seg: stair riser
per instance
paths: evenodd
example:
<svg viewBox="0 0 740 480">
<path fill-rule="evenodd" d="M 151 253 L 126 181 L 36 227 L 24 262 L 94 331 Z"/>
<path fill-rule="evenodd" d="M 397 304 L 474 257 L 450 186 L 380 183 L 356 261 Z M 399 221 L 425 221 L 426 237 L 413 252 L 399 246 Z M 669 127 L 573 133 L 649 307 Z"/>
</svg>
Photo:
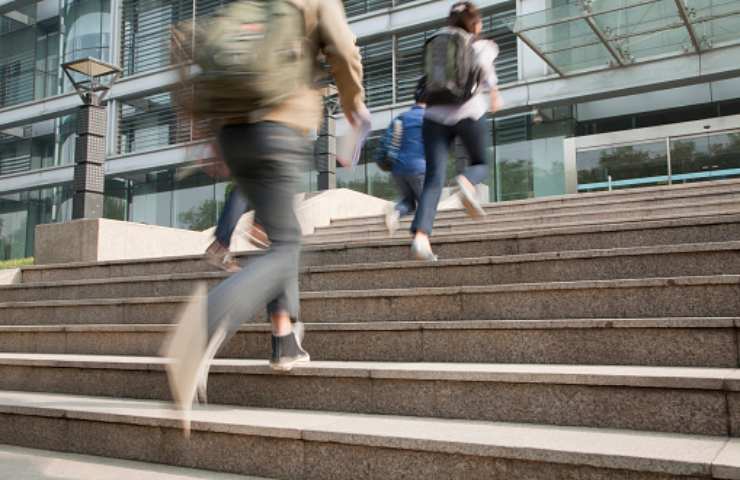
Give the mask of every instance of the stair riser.
<svg viewBox="0 0 740 480">
<path fill-rule="evenodd" d="M 698 275 L 740 274 L 740 251 L 725 251 L 721 252 L 706 252 L 547 260 L 549 261 L 496 264 L 405 267 L 401 269 L 356 270 L 303 273 L 300 277 L 300 287 L 302 291 L 366 290 L 386 288 L 443 287 L 452 286 L 530 283 L 558 281 L 603 280 L 626 278 L 647 278 Z M 205 281 L 210 288 L 221 282 L 222 278 L 144 281 L 65 286 L 55 286 L 0 289 L 0 301 L 67 300 L 77 299 L 173 296 L 187 296 L 194 290 L 197 283 Z"/>
<path fill-rule="evenodd" d="M 523 215 L 489 216 L 480 221 L 467 220 L 463 221 L 436 221 L 434 227 L 434 234 L 441 234 L 455 232 L 482 231 L 493 231 L 507 229 L 555 226 L 571 224 L 575 222 L 586 223 L 607 223 L 619 221 L 634 221 L 647 220 L 655 218 L 678 218 L 705 215 L 733 214 L 740 213 L 738 206 L 740 199 L 735 202 L 719 205 L 679 206 L 669 205 L 670 206 L 638 210 L 603 211 L 599 210 L 589 213 L 563 214 L 556 210 L 552 215 L 529 217 Z M 329 227 L 317 228 L 315 234 L 308 239 L 314 242 L 323 239 L 355 235 L 364 235 L 374 238 L 388 236 L 385 224 L 373 226 L 341 227 Z M 406 219 L 402 224 L 397 236 L 406 235 L 410 226 L 410 219 Z"/>
<path fill-rule="evenodd" d="M 310 440 L 315 436 L 309 435 L 307 439 L 269 437 L 196 430 L 187 439 L 174 424 L 168 427 L 99 421 L 84 419 L 43 417 L 20 413 L 0 414 L 0 441 L 6 444 L 159 463 L 266 477 L 296 480 L 345 480 L 402 478 L 410 480 L 427 480 L 431 478 L 464 478 L 468 480 L 490 480 L 494 478 L 541 480 L 576 478 L 597 478 L 601 480 L 698 480 L 705 477 L 706 470 L 697 471 L 689 465 L 685 473 L 689 476 L 621 470 L 589 466 L 504 459 L 470 453 L 420 451 L 405 449 Z"/>
<path fill-rule="evenodd" d="M 405 297 L 331 298 L 306 299 L 302 304 L 302 316 L 306 322 L 341 322 L 392 321 L 400 318 L 409 321 L 457 320 L 462 319 L 515 319 L 520 320 L 558 318 L 640 318 L 702 316 L 734 316 L 740 311 L 740 285 L 682 286 L 676 285 L 657 288 L 637 288 L 527 291 L 486 293 L 461 293 L 443 296 L 423 295 Z"/>
<path fill-rule="evenodd" d="M 575 198 L 559 199 L 552 201 L 543 200 L 526 204 L 516 204 L 509 202 L 484 205 L 487 214 L 526 214 L 555 211 L 572 212 L 595 208 L 603 210 L 627 206 L 636 208 L 666 204 L 675 205 L 694 205 L 736 197 L 740 192 L 740 183 L 731 186 L 717 187 L 700 191 L 672 191 L 660 192 L 659 196 L 654 193 L 642 194 L 635 192 L 631 195 L 616 195 L 597 198 L 585 195 Z M 332 222 L 332 226 L 351 226 L 380 224 L 380 216 L 371 217 L 339 219 Z M 453 210 L 440 210 L 437 219 L 451 219 L 466 218 L 464 213 L 458 209 Z"/>
<path fill-rule="evenodd" d="M 390 288 L 437 287 L 465 285 L 488 285 L 587 280 L 604 280 L 624 278 L 649 278 L 692 275 L 711 275 L 740 273 L 740 251 L 607 257 L 481 265 L 455 265 L 435 267 L 408 267 L 401 269 L 390 269 L 306 273 L 301 276 L 301 290 L 308 291 L 363 290 Z"/>
<path fill-rule="evenodd" d="M 730 317 L 740 312 L 740 284 L 723 285 L 669 285 L 660 287 L 600 288 L 589 288 L 562 290 L 538 290 L 486 292 L 482 293 L 466 291 L 449 294 L 423 294 L 395 297 L 329 297 L 305 298 L 301 300 L 302 319 L 307 322 L 316 323 L 397 321 L 401 318 L 405 321 L 490 320 L 506 319 L 519 320 L 603 318 Z M 0 325 L 118 324 L 157 324 L 174 322 L 182 306 L 181 302 L 165 303 L 130 303 L 106 305 L 68 305 L 47 307 L 29 306 L 8 308 L 0 310 Z M 264 315 L 257 315 L 257 321 L 264 319 Z"/>
<path fill-rule="evenodd" d="M 210 375 L 208 394 L 210 403 L 255 407 L 416 416 L 603 428 L 617 428 L 691 434 L 740 436 L 740 393 L 669 388 L 647 388 L 616 386 L 597 386 L 471 381 L 324 377 L 214 372 Z M 5 390 L 164 400 L 170 400 L 168 382 L 163 370 L 151 371 L 75 368 L 0 366 L 0 388 Z M 727 425 L 733 425 L 735 431 L 727 432 Z M 727 404 L 737 406 L 728 413 Z"/>
<path fill-rule="evenodd" d="M 357 361 L 567 364 L 667 366 L 735 368 L 740 366 L 738 332 L 732 328 L 576 328 L 572 329 L 493 330 L 450 329 L 357 331 L 308 331 L 304 344 L 314 360 Z M 157 356 L 165 336 L 164 332 L 64 332 L 10 333 L 0 333 L 0 352 L 25 353 Z M 240 331 L 218 354 L 224 358 L 270 358 L 270 333 Z"/>
<path fill-rule="evenodd" d="M 587 231 L 571 234 L 555 234 L 540 236 L 489 240 L 472 238 L 464 240 L 448 241 L 435 238 L 434 251 L 444 259 L 507 255 L 511 254 L 590 249 L 711 242 L 740 239 L 740 223 L 722 223 L 709 225 L 651 228 L 617 231 Z M 186 273 L 215 270 L 202 260 L 179 260 L 167 262 L 147 263 L 146 262 L 72 268 L 23 270 L 23 283 L 57 281 L 154 275 L 169 273 Z M 320 251 L 310 250 L 303 252 L 302 261 L 304 266 L 383 262 L 409 260 L 409 246 L 404 245 L 354 247 Z"/>
<path fill-rule="evenodd" d="M 632 210 L 651 211 L 675 210 L 686 213 L 706 208 L 716 208 L 721 205 L 728 206 L 740 201 L 740 192 L 735 192 L 730 195 L 663 200 L 647 200 L 643 202 L 617 202 L 608 204 L 556 205 L 549 208 L 527 209 L 507 209 L 503 210 L 487 209 L 488 214 L 485 220 L 490 222 L 509 221 L 525 218 L 540 217 L 561 217 L 589 215 L 620 215 L 624 212 Z M 324 233 L 330 231 L 337 233 L 345 231 L 376 229 L 385 229 L 383 217 L 375 217 L 370 219 L 335 221 L 329 226 L 316 228 L 317 233 Z M 454 225 L 464 225 L 473 222 L 464 212 L 458 210 L 454 212 L 440 211 L 435 220 L 435 227 Z M 401 218 L 401 228 L 408 229 L 414 216 L 410 215 Z"/>
</svg>

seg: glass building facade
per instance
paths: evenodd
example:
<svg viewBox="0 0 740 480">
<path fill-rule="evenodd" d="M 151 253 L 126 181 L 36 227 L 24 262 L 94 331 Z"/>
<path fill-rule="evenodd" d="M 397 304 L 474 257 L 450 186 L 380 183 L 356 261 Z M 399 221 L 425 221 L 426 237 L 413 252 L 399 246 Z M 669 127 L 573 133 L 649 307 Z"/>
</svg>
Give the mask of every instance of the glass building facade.
<svg viewBox="0 0 740 480">
<path fill-rule="evenodd" d="M 74 109 L 47 115 L 45 102 L 60 99 L 71 90 L 59 67 L 65 61 L 91 56 L 120 65 L 123 71 L 121 82 L 139 82 L 147 87 L 110 100 L 105 217 L 201 231 L 214 225 L 230 186 L 226 179 L 212 179 L 191 166 L 193 153 L 208 143 L 207 132 L 177 109 L 171 83 L 150 83 L 172 69 L 169 47 L 171 27 L 180 22 L 206 18 L 230 0 L 30 0 L 0 3 L 0 259 L 31 255 L 36 224 L 70 220 L 71 178 L 76 143 Z M 691 79 L 694 90 L 662 88 L 608 103 L 608 95 L 596 95 L 600 99 L 572 100 L 573 92 L 540 104 L 534 102 L 488 117 L 489 201 L 497 202 L 592 191 L 707 180 L 740 176 L 740 82 L 727 77 L 721 83 Z M 484 36 L 496 41 L 501 51 L 496 66 L 504 101 L 516 103 L 531 92 L 521 90 L 557 79 L 565 81 L 553 89 L 564 91 L 585 74 L 669 58 L 690 57 L 709 49 L 723 47 L 729 65 L 740 62 L 729 53 L 739 41 L 740 2 L 725 0 L 593 0 L 585 14 L 582 1 L 571 0 L 481 0 Z M 423 45 L 445 21 L 448 5 L 434 0 L 343 0 L 362 55 L 367 102 L 374 117 L 374 128 L 357 167 L 337 169 L 337 186 L 388 199 L 396 197 L 391 178 L 374 164 L 373 155 L 388 120 L 411 105 L 415 85 L 422 70 Z M 316 192 L 318 180 L 315 161 L 306 167 L 302 190 Z M 465 161 L 465 151 L 457 145 L 447 165 L 450 180 Z M 718 131 L 684 126 L 700 121 L 722 121 Z M 694 15 L 684 22 L 677 5 L 682 4 Z M 26 120 L 18 121 L 13 112 L 29 110 Z M 603 92 L 622 87 L 607 80 Z M 675 125 L 677 130 L 650 130 Z"/>
</svg>

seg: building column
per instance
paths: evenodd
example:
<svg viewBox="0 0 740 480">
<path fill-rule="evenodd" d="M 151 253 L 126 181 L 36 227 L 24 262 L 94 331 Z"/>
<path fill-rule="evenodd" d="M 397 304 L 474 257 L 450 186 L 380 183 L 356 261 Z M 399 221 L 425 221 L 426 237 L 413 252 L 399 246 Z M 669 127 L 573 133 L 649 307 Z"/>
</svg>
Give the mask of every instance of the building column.
<svg viewBox="0 0 740 480">
<path fill-rule="evenodd" d="M 336 188 L 336 130 L 335 107 L 330 100 L 326 100 L 324 108 L 324 116 L 321 127 L 319 131 L 315 149 L 317 161 L 318 181 L 318 190 L 327 190 Z"/>
<path fill-rule="evenodd" d="M 91 104 L 82 106 L 78 111 L 77 126 L 77 134 L 75 156 L 73 210 L 73 219 L 87 218 L 91 219 L 103 217 L 104 193 L 104 163 L 106 155 L 105 140 L 107 125 L 106 107 Z"/>
</svg>

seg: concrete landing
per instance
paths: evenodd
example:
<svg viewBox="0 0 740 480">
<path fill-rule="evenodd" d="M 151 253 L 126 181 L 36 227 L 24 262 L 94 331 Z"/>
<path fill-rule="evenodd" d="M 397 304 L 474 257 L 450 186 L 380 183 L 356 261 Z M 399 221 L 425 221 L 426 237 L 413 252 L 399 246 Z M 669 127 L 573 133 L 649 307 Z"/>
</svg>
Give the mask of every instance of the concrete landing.
<svg viewBox="0 0 740 480">
<path fill-rule="evenodd" d="M 256 477 L 251 477 L 147 463 L 84 455 L 71 454 L 0 445 L 0 479 L 5 480 L 166 480 L 261 480 Z"/>
</svg>

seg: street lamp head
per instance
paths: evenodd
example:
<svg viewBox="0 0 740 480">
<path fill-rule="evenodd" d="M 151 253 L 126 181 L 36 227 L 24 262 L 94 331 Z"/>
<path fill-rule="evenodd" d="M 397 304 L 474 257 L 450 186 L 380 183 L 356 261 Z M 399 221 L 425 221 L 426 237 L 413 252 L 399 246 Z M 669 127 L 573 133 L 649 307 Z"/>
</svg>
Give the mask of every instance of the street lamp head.
<svg viewBox="0 0 740 480">
<path fill-rule="evenodd" d="M 116 66 L 91 57 L 81 59 L 77 59 L 61 65 L 66 75 L 85 104 L 101 104 L 104 98 L 121 73 L 121 69 Z M 75 80 L 77 73 L 77 77 L 82 76 L 82 80 Z"/>
</svg>

